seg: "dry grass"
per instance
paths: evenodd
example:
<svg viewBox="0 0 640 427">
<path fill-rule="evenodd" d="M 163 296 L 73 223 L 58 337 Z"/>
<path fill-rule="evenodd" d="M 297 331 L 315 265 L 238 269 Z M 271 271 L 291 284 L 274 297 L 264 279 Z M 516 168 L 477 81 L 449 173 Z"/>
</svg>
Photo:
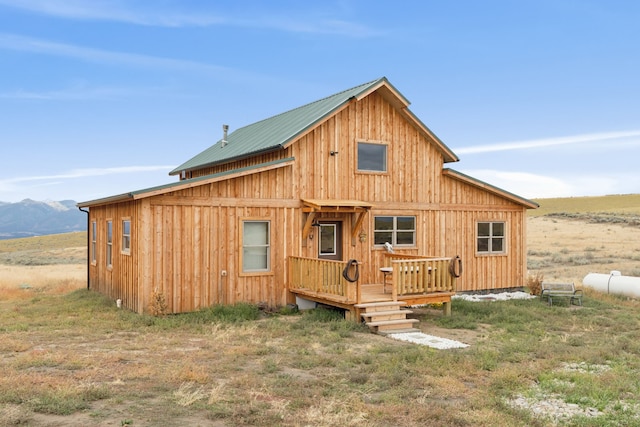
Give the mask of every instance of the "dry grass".
<svg viewBox="0 0 640 427">
<path fill-rule="evenodd" d="M 607 415 L 596 419 L 567 419 L 558 425 L 592 426 L 640 424 L 640 407 L 633 402 L 640 391 L 640 302 L 586 291 L 584 307 L 549 306 L 536 300 L 499 303 L 454 303 L 453 316 L 444 319 L 439 310 L 416 310 L 424 332 L 471 343 L 465 350 L 438 351 L 373 335 L 353 323 L 341 321 L 330 313 L 287 317 L 274 315 L 255 321 L 225 322 L 226 312 L 214 319 L 200 314 L 156 317 L 142 316 L 114 308 L 114 303 L 82 288 L 86 285 L 85 264 L 37 267 L 0 265 L 0 425 L 34 425 L 108 426 L 119 425 L 212 425 L 217 427 L 243 425 L 314 426 L 342 425 L 353 426 L 548 426 L 551 422 L 508 404 L 517 394 L 532 399 L 556 398 L 566 402 L 596 407 Z M 540 267 L 533 270 L 550 280 L 581 280 L 587 271 L 633 270 L 640 259 L 640 231 L 632 226 L 592 224 L 569 219 L 541 217 L 529 219 L 529 262 Z M 566 366 L 607 366 L 598 372 L 567 371 Z"/>
<path fill-rule="evenodd" d="M 61 294 L 86 287 L 86 266 L 81 264 L 69 265 L 34 266 L 24 266 L 4 265 L 0 264 L 0 300 L 19 299 L 26 299 L 33 298 L 35 294 Z"/>
<path fill-rule="evenodd" d="M 624 275 L 640 276 L 640 228 L 616 224 L 606 225 L 568 219 L 541 217 L 535 217 L 528 220 L 527 236 L 528 250 L 528 268 L 532 273 L 541 272 L 547 280 L 572 281 L 580 285 L 585 275 L 591 272 L 608 273 L 612 270 L 620 270 Z"/>
<path fill-rule="evenodd" d="M 640 194 L 630 194 L 628 195 L 620 195 L 589 197 L 559 198 L 540 199 L 536 200 L 540 208 L 528 211 L 530 216 L 542 216 L 555 213 L 616 213 L 626 215 L 640 215 Z"/>
</svg>

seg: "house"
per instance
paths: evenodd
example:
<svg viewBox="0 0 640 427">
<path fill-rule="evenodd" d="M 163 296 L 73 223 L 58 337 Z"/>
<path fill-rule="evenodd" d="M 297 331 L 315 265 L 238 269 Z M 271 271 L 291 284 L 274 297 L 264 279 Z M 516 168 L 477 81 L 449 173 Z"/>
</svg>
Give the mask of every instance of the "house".
<svg viewBox="0 0 640 427">
<path fill-rule="evenodd" d="M 88 208 L 89 288 L 121 300 L 123 306 L 140 313 L 148 312 L 153 299 L 161 295 L 171 313 L 187 312 L 215 304 L 260 303 L 276 307 L 303 300 L 327 303 L 358 313 L 359 304 L 373 301 L 448 302 L 455 291 L 484 291 L 525 286 L 526 271 L 526 211 L 538 206 L 533 202 L 443 166 L 459 158 L 408 109 L 409 101 L 385 78 L 380 78 L 228 133 L 225 126 L 223 139 L 170 172 L 179 179 L 174 183 L 81 203 L 77 207 Z"/>
</svg>

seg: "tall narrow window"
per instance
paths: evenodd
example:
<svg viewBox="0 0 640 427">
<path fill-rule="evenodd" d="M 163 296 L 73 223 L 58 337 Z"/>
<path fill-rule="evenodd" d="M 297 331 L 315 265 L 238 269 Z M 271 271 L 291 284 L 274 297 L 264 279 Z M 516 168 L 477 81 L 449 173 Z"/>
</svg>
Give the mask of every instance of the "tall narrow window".
<svg viewBox="0 0 640 427">
<path fill-rule="evenodd" d="M 112 266 L 112 249 L 113 229 L 112 222 L 113 221 L 109 220 L 106 223 L 107 227 L 106 228 L 107 237 L 106 242 L 107 247 L 106 248 L 106 263 L 108 267 Z"/>
<path fill-rule="evenodd" d="M 362 171 L 387 172 L 387 145 L 358 142 L 357 170 Z"/>
<path fill-rule="evenodd" d="M 131 234 L 131 220 L 122 220 L 122 252 L 125 254 L 130 254 Z"/>
<path fill-rule="evenodd" d="M 336 224 L 320 224 L 319 255 L 336 255 L 336 240 Z"/>
<path fill-rule="evenodd" d="M 96 253 L 97 235 L 97 225 L 96 221 L 92 221 L 91 224 L 91 262 L 95 264 L 96 262 L 97 257 Z"/>
<path fill-rule="evenodd" d="M 477 252 L 485 254 L 498 253 L 505 253 L 506 249 L 505 246 L 505 222 L 477 222 Z"/>
<path fill-rule="evenodd" d="M 388 242 L 395 246 L 415 246 L 416 226 L 416 217 L 412 216 L 376 216 L 374 219 L 374 245 L 382 245 Z"/>
<path fill-rule="evenodd" d="M 265 272 L 270 271 L 270 221 L 243 221 L 242 264 L 243 272 Z"/>
</svg>

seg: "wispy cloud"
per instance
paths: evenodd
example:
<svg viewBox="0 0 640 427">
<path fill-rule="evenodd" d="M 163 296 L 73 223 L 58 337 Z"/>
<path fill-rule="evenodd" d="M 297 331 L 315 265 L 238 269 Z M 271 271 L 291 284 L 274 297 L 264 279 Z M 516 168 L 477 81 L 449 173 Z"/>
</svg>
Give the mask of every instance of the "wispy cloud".
<svg viewBox="0 0 640 427">
<path fill-rule="evenodd" d="M 327 5 L 322 10 L 312 10 L 293 11 L 289 8 L 274 12 L 274 5 L 267 3 L 269 9 L 267 13 L 243 10 L 241 19 L 230 15 L 203 10 L 193 11 L 193 4 L 189 12 L 184 12 L 182 2 L 171 4 L 155 2 L 144 3 L 98 0 L 0 0 L 0 5 L 35 13 L 67 19 L 121 22 L 135 25 L 165 27 L 191 27 L 220 26 L 267 29 L 285 32 L 339 35 L 360 38 L 381 35 L 381 31 L 362 24 L 337 17 L 341 8 Z"/>
<path fill-rule="evenodd" d="M 101 168 L 95 168 L 75 169 L 64 173 L 49 175 L 44 175 L 24 176 L 0 180 L 0 186 L 4 185 L 8 185 L 25 182 L 49 181 L 74 179 L 101 176 L 140 173 L 162 171 L 171 171 L 175 166 L 156 165 L 158 166 L 132 166 Z"/>
<path fill-rule="evenodd" d="M 505 151 L 522 150 L 557 146 L 581 143 L 589 142 L 608 141 L 633 137 L 640 137 L 640 130 L 634 130 L 632 131 L 625 131 L 585 134 L 561 137 L 511 142 L 485 145 L 464 147 L 453 149 L 458 154 L 474 154 Z"/>
<path fill-rule="evenodd" d="M 0 49 L 14 50 L 19 51 L 45 54 L 64 57 L 68 57 L 85 61 L 112 64 L 121 64 L 144 67 L 158 67 L 174 69 L 186 69 L 198 71 L 230 71 L 228 68 L 191 61 L 120 52 L 97 49 L 27 37 L 13 34 L 0 33 Z"/>
<path fill-rule="evenodd" d="M 206 26 L 223 23 L 224 19 L 214 14 L 196 13 L 187 14 L 169 10 L 163 11 L 159 8 L 162 4 L 157 2 L 149 3 L 153 7 L 146 9 L 140 8 L 136 9 L 136 4 L 129 2 L 97 0 L 88 1 L 84 0 L 0 0 L 0 4 L 5 6 L 45 15 L 68 19 L 81 20 L 112 21 L 138 25 L 166 27 L 201 26 Z"/>
<path fill-rule="evenodd" d="M 486 169 L 469 169 L 462 172 L 515 194 L 528 198 L 541 198 L 587 196 L 610 194 L 616 194 L 637 193 L 640 189 L 636 177 L 632 174 L 623 172 L 615 173 L 604 171 L 597 173 L 589 173 L 583 174 L 572 172 L 565 174 L 560 174 L 552 176 L 533 173 Z"/>
<path fill-rule="evenodd" d="M 109 87 L 89 87 L 82 85 L 60 90 L 44 91 L 39 92 L 35 91 L 17 90 L 10 92 L 0 93 L 0 99 L 38 101 L 77 101 L 101 99 L 113 99 L 121 97 L 129 97 L 132 92 L 140 93 L 140 89 L 133 89 Z"/>
</svg>

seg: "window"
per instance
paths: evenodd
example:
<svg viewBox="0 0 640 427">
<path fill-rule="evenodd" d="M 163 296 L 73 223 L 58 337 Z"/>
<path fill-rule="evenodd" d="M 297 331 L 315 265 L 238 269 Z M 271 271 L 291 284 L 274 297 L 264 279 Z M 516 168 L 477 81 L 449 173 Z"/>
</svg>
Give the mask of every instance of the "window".
<svg viewBox="0 0 640 427">
<path fill-rule="evenodd" d="M 320 256 L 335 255 L 337 254 L 336 249 L 336 236 L 336 224 L 320 224 L 319 253 Z"/>
<path fill-rule="evenodd" d="M 97 232 L 97 225 L 96 221 L 92 221 L 91 224 L 91 261 L 94 265 L 96 262 L 96 254 Z"/>
<path fill-rule="evenodd" d="M 357 169 L 360 171 L 366 171 L 387 172 L 387 145 L 381 144 L 376 144 L 359 142 L 358 145 Z"/>
<path fill-rule="evenodd" d="M 243 221 L 242 250 L 242 266 L 243 272 L 265 272 L 270 271 L 270 221 Z"/>
<path fill-rule="evenodd" d="M 477 252 L 486 254 L 497 253 L 505 253 L 505 222 L 477 222 Z"/>
<path fill-rule="evenodd" d="M 376 216 L 374 219 L 374 245 L 382 245 L 387 242 L 395 246 L 415 246 L 416 226 L 416 218 L 412 216 Z"/>
<path fill-rule="evenodd" d="M 108 267 L 112 267 L 112 246 L 113 230 L 112 221 L 108 220 L 106 224 L 107 224 L 107 231 L 106 229 L 107 235 L 107 245 L 106 250 L 107 248 L 106 259 L 106 263 Z"/>
<path fill-rule="evenodd" d="M 131 234 L 131 221 L 127 219 L 122 221 L 122 252 L 125 254 L 130 254 Z"/>
</svg>

